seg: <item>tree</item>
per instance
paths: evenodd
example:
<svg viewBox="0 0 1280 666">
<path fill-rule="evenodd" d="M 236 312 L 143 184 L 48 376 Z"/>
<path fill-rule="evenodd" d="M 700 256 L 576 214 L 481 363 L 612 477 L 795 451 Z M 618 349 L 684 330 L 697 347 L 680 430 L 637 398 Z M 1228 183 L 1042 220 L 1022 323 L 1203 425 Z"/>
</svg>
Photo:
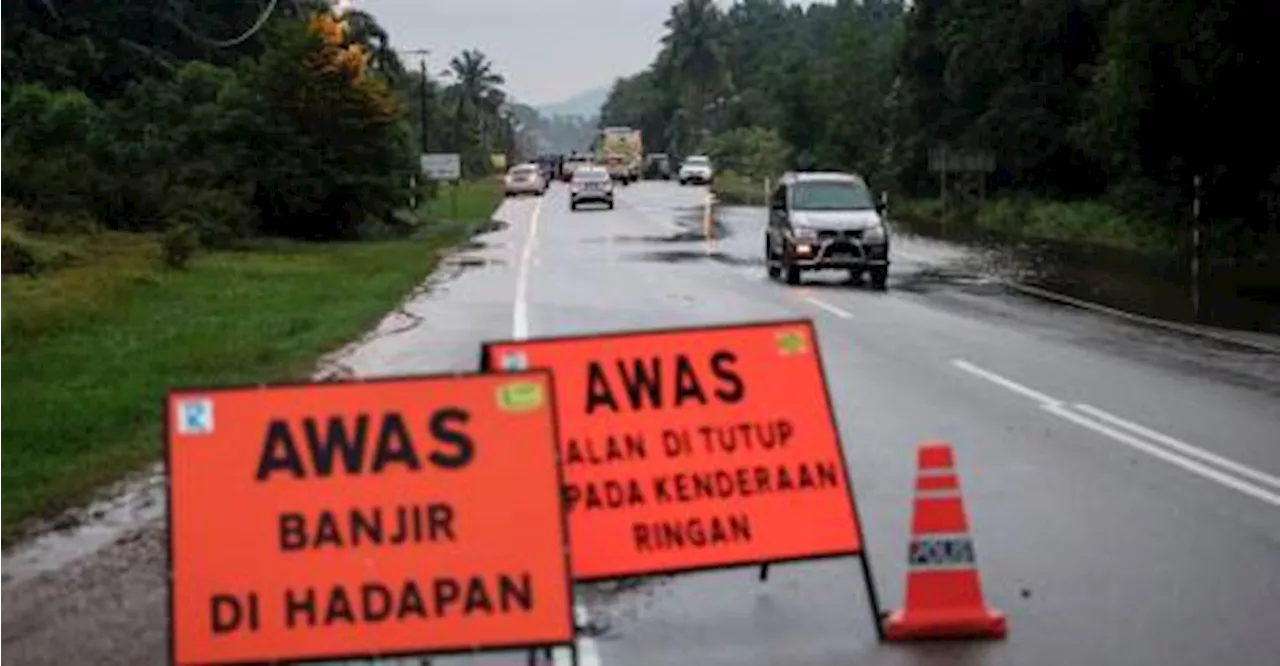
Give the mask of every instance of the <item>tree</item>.
<svg viewBox="0 0 1280 666">
<path fill-rule="evenodd" d="M 492 130 L 498 126 L 497 113 L 505 101 L 505 95 L 499 87 L 506 82 L 504 77 L 495 71 L 492 64 L 480 50 L 468 49 L 451 59 L 450 66 L 456 81 L 445 93 L 451 100 L 453 108 L 453 145 L 462 153 L 470 173 L 481 173 L 488 170 L 488 153 L 490 149 L 490 142 L 494 137 Z M 464 126 L 473 130 L 471 135 L 464 134 Z"/>
</svg>

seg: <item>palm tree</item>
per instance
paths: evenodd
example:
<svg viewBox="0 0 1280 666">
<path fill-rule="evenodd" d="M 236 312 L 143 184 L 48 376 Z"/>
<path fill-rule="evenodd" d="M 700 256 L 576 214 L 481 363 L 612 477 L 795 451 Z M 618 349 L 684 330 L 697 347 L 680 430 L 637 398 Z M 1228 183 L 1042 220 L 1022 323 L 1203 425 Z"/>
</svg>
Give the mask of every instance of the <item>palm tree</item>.
<svg viewBox="0 0 1280 666">
<path fill-rule="evenodd" d="M 662 39 L 664 49 L 659 57 L 660 65 L 677 83 L 682 90 L 686 108 L 694 120 L 697 129 L 705 129 L 706 105 L 726 83 L 726 65 L 722 42 L 723 16 L 713 0 L 684 0 L 680 4 L 673 6 L 669 18 L 663 23 L 668 32 Z"/>
<path fill-rule="evenodd" d="M 457 81 L 451 87 L 451 92 L 455 99 L 454 135 L 456 144 L 460 149 L 462 136 L 462 125 L 466 110 L 471 109 L 478 124 L 483 124 L 485 114 L 495 114 L 500 102 L 506 96 L 498 87 L 505 83 L 505 78 L 494 70 L 492 63 L 480 50 L 468 49 L 453 58 L 449 64 Z"/>
</svg>

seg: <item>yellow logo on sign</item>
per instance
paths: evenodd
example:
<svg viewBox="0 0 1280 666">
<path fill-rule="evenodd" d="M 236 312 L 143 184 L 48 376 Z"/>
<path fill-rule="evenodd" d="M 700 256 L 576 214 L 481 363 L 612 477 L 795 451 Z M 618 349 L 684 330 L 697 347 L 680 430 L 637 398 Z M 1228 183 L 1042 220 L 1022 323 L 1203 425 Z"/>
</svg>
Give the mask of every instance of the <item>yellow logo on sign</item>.
<svg viewBox="0 0 1280 666">
<path fill-rule="evenodd" d="M 807 346 L 806 341 L 803 335 L 797 332 L 791 331 L 786 331 L 776 334 L 776 343 L 780 354 L 786 356 L 802 354 L 807 351 Z"/>
<path fill-rule="evenodd" d="M 497 388 L 497 403 L 500 409 L 509 412 L 526 412 L 536 410 L 544 404 L 544 393 L 542 385 L 536 383 L 522 382 L 515 382 Z"/>
</svg>

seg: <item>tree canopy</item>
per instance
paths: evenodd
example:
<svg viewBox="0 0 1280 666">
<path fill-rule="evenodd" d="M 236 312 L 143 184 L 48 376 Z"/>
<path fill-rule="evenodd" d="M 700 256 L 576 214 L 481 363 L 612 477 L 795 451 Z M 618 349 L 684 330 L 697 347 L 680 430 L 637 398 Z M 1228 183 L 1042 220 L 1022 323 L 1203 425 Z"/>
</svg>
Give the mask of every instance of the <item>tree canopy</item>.
<svg viewBox="0 0 1280 666">
<path fill-rule="evenodd" d="M 506 103 L 502 77 L 482 53 L 468 50 L 453 60 L 455 79 L 450 85 L 408 69 L 378 21 L 360 10 L 336 14 L 323 0 L 233 0 L 217 3 L 164 0 L 101 2 L 94 0 L 22 0 L 6 4 L 3 61 L 4 86 L 3 183 L 6 201 L 30 209 L 27 222 L 47 230 L 100 226 L 130 230 L 161 230 L 180 223 L 195 226 L 206 243 L 230 243 L 251 234 L 277 234 L 316 240 L 354 237 L 369 225 L 398 224 L 394 211 L 408 205 L 417 183 L 421 120 L 428 120 L 428 149 L 462 151 L 471 174 L 489 172 L 488 153 L 509 151 L 513 139 L 502 116 Z"/>
<path fill-rule="evenodd" d="M 1206 209 L 1218 219 L 1243 222 L 1255 231 L 1275 233 L 1280 210 L 1280 159 L 1272 149 L 1280 135 L 1269 104 L 1248 99 L 1280 64 L 1280 53 L 1264 44 L 1263 31 L 1275 14 L 1266 3 L 1199 3 L 1192 0 L 950 0 L 844 0 L 801 7 L 778 0 L 739 0 L 726 9 L 709 0 L 682 0 L 672 8 L 659 53 L 643 72 L 617 80 L 602 111 L 601 124 L 638 126 L 649 144 L 680 155 L 741 140 L 743 130 L 774 133 L 786 144 L 787 166 L 856 169 L 882 184 L 916 195 L 938 191 L 935 176 L 928 171 L 928 150 L 944 146 L 992 151 L 998 167 L 989 184 L 997 191 L 1063 199 L 1105 197 L 1133 212 L 1170 224 L 1185 223 L 1195 174 L 1202 176 Z M 714 139 L 727 131 L 738 139 Z"/>
</svg>

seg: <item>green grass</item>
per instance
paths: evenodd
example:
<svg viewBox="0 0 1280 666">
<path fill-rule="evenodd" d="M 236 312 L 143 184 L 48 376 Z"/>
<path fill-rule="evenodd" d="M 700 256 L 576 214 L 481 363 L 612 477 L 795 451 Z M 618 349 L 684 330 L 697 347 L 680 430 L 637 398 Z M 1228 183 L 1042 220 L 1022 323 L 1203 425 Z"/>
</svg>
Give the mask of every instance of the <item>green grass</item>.
<svg viewBox="0 0 1280 666">
<path fill-rule="evenodd" d="M 489 179 L 464 183 L 455 190 L 454 185 L 442 184 L 437 193 L 427 204 L 419 210 L 419 215 L 427 219 L 487 219 L 502 198 L 503 184 L 500 179 Z M 454 210 L 454 196 L 456 192 L 456 217 Z"/>
<path fill-rule="evenodd" d="M 763 179 L 756 179 L 731 171 L 724 171 L 716 174 L 710 189 L 715 195 L 718 202 L 731 205 L 751 205 L 760 206 L 765 205 L 767 200 L 765 192 Z"/>
<path fill-rule="evenodd" d="M 1095 201 L 1059 202 L 1040 200 L 1027 197 L 1013 197 L 990 201 L 963 215 L 961 222 L 970 222 L 979 228 L 1015 236 L 1098 245 L 1152 254 L 1166 254 L 1176 251 L 1176 241 L 1168 229 L 1126 214 L 1110 205 Z M 941 202 L 935 199 L 918 200 L 898 199 L 891 203 L 891 215 L 904 219 L 939 220 L 943 217 Z"/>
<path fill-rule="evenodd" d="M 115 233 L 37 240 L 71 248 L 83 260 L 40 277 L 8 276 L 3 277 L 3 454 L 3 541 L 8 544 L 36 519 L 82 502 L 96 489 L 159 457 L 161 400 L 169 387 L 285 380 L 306 377 L 318 356 L 356 337 L 372 325 L 431 270 L 443 250 L 462 241 L 488 217 L 501 198 L 497 187 L 487 183 L 461 189 L 458 220 L 430 225 L 415 237 L 397 240 L 315 244 L 276 240 L 259 242 L 246 251 L 198 254 L 184 272 L 161 268 L 155 236 Z"/>
</svg>

